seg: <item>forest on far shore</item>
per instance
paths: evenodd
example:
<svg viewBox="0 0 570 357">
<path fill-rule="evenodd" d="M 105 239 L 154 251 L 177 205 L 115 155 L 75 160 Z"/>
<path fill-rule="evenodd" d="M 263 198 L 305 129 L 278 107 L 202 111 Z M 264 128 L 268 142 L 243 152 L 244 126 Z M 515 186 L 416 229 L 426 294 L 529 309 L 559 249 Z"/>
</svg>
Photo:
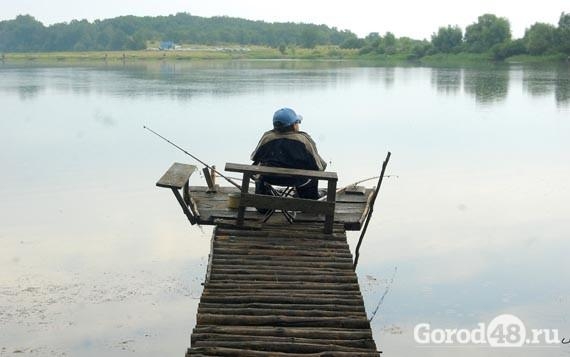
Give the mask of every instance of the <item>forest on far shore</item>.
<svg viewBox="0 0 570 357">
<path fill-rule="evenodd" d="M 425 56 L 441 54 L 456 54 L 460 53 L 487 54 L 493 59 L 502 60 L 515 55 L 557 55 L 570 56 L 570 15 L 562 12 L 557 25 L 536 22 L 527 28 L 523 37 L 519 39 L 512 39 L 509 19 L 491 14 L 485 14 L 478 17 L 476 21 L 464 29 L 450 25 L 439 27 L 432 35 L 430 40 L 418 40 L 405 37 L 397 37 L 389 31 L 384 34 L 371 33 L 361 39 L 350 31 L 322 25 L 295 23 L 271 23 L 227 17 L 204 18 L 185 13 L 167 16 L 146 17 L 124 16 L 91 22 L 84 20 L 77 20 L 45 26 L 31 15 L 20 15 L 12 20 L 0 21 L 0 52 L 112 51 L 129 50 L 144 50 L 152 43 L 168 42 L 178 44 L 217 45 L 256 45 L 277 48 L 283 55 L 291 48 L 314 48 L 322 45 L 337 46 L 342 49 L 356 50 L 360 56 L 389 55 L 403 55 L 408 59 L 419 59 Z"/>
</svg>

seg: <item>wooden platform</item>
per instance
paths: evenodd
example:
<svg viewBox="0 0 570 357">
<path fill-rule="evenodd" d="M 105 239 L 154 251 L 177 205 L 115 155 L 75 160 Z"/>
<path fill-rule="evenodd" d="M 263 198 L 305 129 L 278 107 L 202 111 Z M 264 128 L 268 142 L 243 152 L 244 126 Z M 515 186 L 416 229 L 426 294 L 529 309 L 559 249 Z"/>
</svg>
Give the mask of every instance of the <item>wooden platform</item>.
<svg viewBox="0 0 570 357">
<path fill-rule="evenodd" d="M 237 219 L 237 210 L 228 208 L 228 195 L 231 193 L 239 193 L 238 189 L 234 187 L 219 187 L 216 192 L 208 192 L 208 187 L 198 186 L 191 186 L 189 190 L 190 197 L 194 204 L 194 208 L 197 212 L 197 220 L 199 224 L 208 225 L 215 225 L 217 219 Z M 336 196 L 335 214 L 334 219 L 335 223 L 342 224 L 346 230 L 360 230 L 369 208 L 369 205 L 373 189 L 362 189 L 362 192 L 354 194 L 346 193 L 346 191 L 339 191 Z M 324 222 L 325 217 L 306 213 L 298 213 L 295 218 L 295 222 Z M 258 221 L 262 217 L 254 208 L 249 208 L 246 212 L 245 216 L 246 220 Z M 249 192 L 253 192 L 252 188 Z"/>
<path fill-rule="evenodd" d="M 344 223 L 336 225 L 332 234 L 323 234 L 321 224 L 296 222 L 292 225 L 266 224 L 259 230 L 215 227 L 212 239 L 212 246 L 204 290 L 198 307 L 197 322 L 191 337 L 191 347 L 187 352 L 187 356 L 331 356 L 379 356 L 366 314 L 356 274 L 353 269 L 352 256 L 347 243 Z M 200 218 L 219 216 L 224 210 L 214 203 L 223 200 L 223 192 L 209 197 L 207 201 L 199 198 L 207 193 L 193 189 L 191 193 L 202 210 Z M 213 205 L 206 210 L 206 201 Z"/>
</svg>

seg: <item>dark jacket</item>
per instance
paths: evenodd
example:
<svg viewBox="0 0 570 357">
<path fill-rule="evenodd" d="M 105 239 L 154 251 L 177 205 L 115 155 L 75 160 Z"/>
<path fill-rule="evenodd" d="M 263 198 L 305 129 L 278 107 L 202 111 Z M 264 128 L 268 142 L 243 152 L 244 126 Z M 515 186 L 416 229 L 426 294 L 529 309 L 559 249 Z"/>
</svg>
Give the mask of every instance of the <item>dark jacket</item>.
<svg viewBox="0 0 570 357">
<path fill-rule="evenodd" d="M 251 160 L 256 164 L 268 166 L 324 171 L 327 165 L 325 161 L 319 156 L 315 143 L 307 133 L 301 131 L 297 132 L 292 131 L 288 132 L 279 132 L 275 130 L 271 130 L 264 133 L 253 153 L 251 155 Z"/>
</svg>

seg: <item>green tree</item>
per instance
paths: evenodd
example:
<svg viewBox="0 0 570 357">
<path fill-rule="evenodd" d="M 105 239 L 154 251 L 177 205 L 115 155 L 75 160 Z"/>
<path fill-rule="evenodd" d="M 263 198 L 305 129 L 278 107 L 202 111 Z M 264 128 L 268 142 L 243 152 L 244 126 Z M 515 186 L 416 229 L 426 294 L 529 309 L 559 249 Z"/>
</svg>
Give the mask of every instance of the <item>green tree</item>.
<svg viewBox="0 0 570 357">
<path fill-rule="evenodd" d="M 318 30 L 316 27 L 312 26 L 307 26 L 302 30 L 301 35 L 301 43 L 302 47 L 308 48 L 310 49 L 315 48 L 318 42 L 319 35 Z"/>
<path fill-rule="evenodd" d="M 462 30 L 457 26 L 453 26 L 449 25 L 446 27 L 440 27 L 437 33 L 432 34 L 431 38 L 431 42 L 435 51 L 445 53 L 456 53 L 460 51 L 462 47 L 463 43 L 463 34 Z"/>
<path fill-rule="evenodd" d="M 371 32 L 364 39 L 367 44 L 373 48 L 377 48 L 380 46 L 382 39 L 378 32 Z"/>
<path fill-rule="evenodd" d="M 540 55 L 545 53 L 554 49 L 556 45 L 556 28 L 552 25 L 544 23 L 539 23 L 537 22 L 525 31 L 524 41 L 526 42 L 526 47 L 529 53 L 533 55 Z"/>
<path fill-rule="evenodd" d="M 358 49 L 362 48 L 366 46 L 366 42 L 364 39 L 360 39 L 355 37 L 345 40 L 340 46 L 341 48 L 348 49 Z"/>
<path fill-rule="evenodd" d="M 43 49 L 43 44 L 46 38 L 45 28 L 42 23 L 38 21 L 33 17 L 29 15 L 18 15 L 16 19 L 3 22 L 3 26 L 0 27 L 0 51 L 39 51 Z"/>
<path fill-rule="evenodd" d="M 517 40 L 505 42 L 495 45 L 492 49 L 493 58 L 496 60 L 503 60 L 509 57 L 517 55 L 526 54 L 528 53 L 525 43 L 524 39 L 517 39 Z"/>
<path fill-rule="evenodd" d="M 557 46 L 559 51 L 568 55 L 570 55 L 570 15 L 563 12 L 560 17 L 558 24 L 557 33 Z"/>
<path fill-rule="evenodd" d="M 85 20 L 57 24 L 46 27 L 29 15 L 19 16 L 14 20 L 0 21 L 0 51 L 22 51 L 89 50 L 114 50 L 144 48 L 148 41 L 172 40 L 178 43 L 211 44 L 215 45 L 219 44 L 234 43 L 245 45 L 264 45 L 276 47 L 282 44 L 289 46 L 301 45 L 312 48 L 317 45 L 332 44 L 339 45 L 350 39 L 357 38 L 355 34 L 347 30 L 340 30 L 323 25 L 284 23 L 269 23 L 222 16 L 209 18 L 194 16 L 187 13 L 179 13 L 175 15 L 151 17 L 124 16 L 111 19 L 99 20 L 90 23 Z"/>
<path fill-rule="evenodd" d="M 430 42 L 423 40 L 425 41 L 419 41 L 415 43 L 410 52 L 408 55 L 408 59 L 412 60 L 416 60 L 430 54 L 431 51 L 433 51 L 433 48 Z"/>
<path fill-rule="evenodd" d="M 385 36 L 383 37 L 382 46 L 384 51 L 383 52 L 387 54 L 395 54 L 397 51 L 397 40 L 394 34 L 390 32 L 386 32 Z"/>
<path fill-rule="evenodd" d="M 128 37 L 127 41 L 125 45 L 125 48 L 129 50 L 141 50 L 146 49 L 146 42 L 143 35 L 142 34 L 137 32 L 133 35 Z"/>
<path fill-rule="evenodd" d="M 465 33 L 465 43 L 468 51 L 478 53 L 489 51 L 495 45 L 510 41 L 511 37 L 510 24 L 508 20 L 502 17 L 500 18 L 492 14 L 485 14 L 478 17 L 478 22 L 467 26 Z"/>
<path fill-rule="evenodd" d="M 401 37 L 397 39 L 397 52 L 400 53 L 410 54 L 418 43 L 422 43 L 422 41 L 412 39 L 408 37 Z"/>
</svg>

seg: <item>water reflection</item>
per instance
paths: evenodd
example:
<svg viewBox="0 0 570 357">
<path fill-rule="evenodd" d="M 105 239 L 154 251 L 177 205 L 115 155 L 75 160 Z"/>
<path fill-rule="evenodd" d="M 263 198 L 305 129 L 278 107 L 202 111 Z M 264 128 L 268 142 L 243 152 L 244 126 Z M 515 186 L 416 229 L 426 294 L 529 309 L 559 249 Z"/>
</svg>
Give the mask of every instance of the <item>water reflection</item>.
<svg viewBox="0 0 570 357">
<path fill-rule="evenodd" d="M 523 68 L 523 87 L 526 92 L 535 97 L 553 95 L 558 106 L 567 106 L 570 102 L 570 66 L 566 64 L 547 67 L 543 66 L 534 66 L 526 68 Z"/>
<path fill-rule="evenodd" d="M 374 68 L 369 68 L 366 73 L 366 77 L 370 83 L 380 83 L 386 88 L 390 88 L 395 84 L 397 75 L 396 72 L 396 68 L 392 67 L 378 67 Z"/>
<path fill-rule="evenodd" d="M 553 94 L 555 90 L 556 86 L 557 76 L 557 72 L 553 69 L 533 69 L 523 68 L 523 89 L 528 93 L 533 96 L 544 96 Z"/>
<path fill-rule="evenodd" d="M 116 96 L 133 97 L 163 96 L 185 101 L 202 95 L 232 96 L 254 91 L 295 90 L 322 90 L 348 84 L 364 75 L 373 83 L 378 82 L 391 89 L 398 81 L 407 81 L 407 74 L 420 69 L 398 72 L 395 67 L 385 67 L 367 68 L 358 63 L 331 61 L 197 61 L 182 62 L 161 61 L 153 63 L 128 63 L 120 65 L 98 65 L 67 67 L 49 67 L 4 65 L 1 69 L 9 76 L 4 76 L 0 92 L 12 93 L 15 89 L 22 99 L 32 99 L 49 86 L 59 91 L 87 95 L 94 93 L 111 93 Z M 431 68 L 430 82 L 440 95 L 459 95 L 461 90 L 475 98 L 476 103 L 487 106 L 504 102 L 513 83 L 520 79 L 525 93 L 533 97 L 553 96 L 557 104 L 563 106 L 570 102 L 570 70 L 568 64 L 548 67 L 521 66 L 514 70 L 504 66 L 481 67 L 464 69 L 456 68 Z"/>
<path fill-rule="evenodd" d="M 165 96 L 183 100 L 189 100 L 196 96 L 213 94 L 221 96 L 238 95 L 252 91 L 281 90 L 291 90 L 302 91 L 328 88 L 347 83 L 358 74 L 350 64 L 345 62 L 313 61 L 215 61 L 211 62 L 197 61 L 179 63 L 175 62 L 162 61 L 157 63 L 144 63 L 120 65 L 91 65 L 87 66 L 38 68 L 26 66 L 17 68 L 8 72 L 15 83 L 33 81 L 36 85 L 19 88 L 24 93 L 29 93 L 28 98 L 33 95 L 32 89 L 38 91 L 50 86 L 61 92 L 71 91 L 78 94 L 111 93 L 118 96 L 131 97 Z M 372 80 L 380 78 L 386 86 L 393 85 L 396 79 L 395 67 L 384 67 L 377 70 Z M 8 83 L 4 83 L 0 90 L 10 92 L 14 90 Z M 10 66 L 4 68 L 9 70 Z"/>
<path fill-rule="evenodd" d="M 158 96 L 168 96 L 183 100 L 187 100 L 197 95 L 207 95 L 212 94 L 220 96 L 233 95 L 250 92 L 252 90 L 261 91 L 277 89 L 309 90 L 319 88 L 324 89 L 333 85 L 339 80 L 343 73 L 336 70 L 328 70 L 328 66 L 321 67 L 313 65 L 304 65 L 300 62 L 245 62 L 238 61 L 209 64 L 200 62 L 180 64 L 176 63 L 161 63 L 157 70 L 156 66 L 129 68 L 127 72 L 123 69 L 108 69 L 108 70 L 127 77 L 131 86 L 121 89 L 122 93 L 129 96 L 146 96 L 150 94 Z M 132 86 L 133 81 L 138 85 Z"/>
<path fill-rule="evenodd" d="M 453 94 L 453 95 L 458 94 L 461 88 L 462 78 L 462 70 L 457 68 L 433 68 L 431 71 L 431 81 L 432 85 L 436 88 L 439 93 L 448 95 Z"/>
<path fill-rule="evenodd" d="M 27 100 L 35 98 L 36 96 L 40 94 L 40 92 L 44 90 L 44 87 L 37 85 L 31 85 L 27 86 L 20 86 L 18 87 L 18 91 L 19 95 L 22 100 Z"/>
<path fill-rule="evenodd" d="M 567 63 L 565 66 L 561 66 L 557 68 L 556 75 L 557 76 L 555 88 L 555 98 L 558 105 L 563 106 L 570 106 L 570 64 Z"/>
<path fill-rule="evenodd" d="M 15 92 L 19 94 L 20 99 L 25 100 L 29 100 L 38 96 L 46 87 L 39 75 L 40 71 L 36 69 L 31 69 L 28 71 L 23 71 L 14 76 L 1 76 L 2 80 L 0 87 L 0 92 L 7 92 L 11 93 Z M 1 69 L 4 69 L 4 65 Z M 1 70 L 0 75 L 2 74 Z"/>
<path fill-rule="evenodd" d="M 463 79 L 465 92 L 475 97 L 477 103 L 485 105 L 502 102 L 507 98 L 509 87 L 509 69 L 504 67 L 499 68 L 481 69 L 465 69 Z"/>
</svg>

